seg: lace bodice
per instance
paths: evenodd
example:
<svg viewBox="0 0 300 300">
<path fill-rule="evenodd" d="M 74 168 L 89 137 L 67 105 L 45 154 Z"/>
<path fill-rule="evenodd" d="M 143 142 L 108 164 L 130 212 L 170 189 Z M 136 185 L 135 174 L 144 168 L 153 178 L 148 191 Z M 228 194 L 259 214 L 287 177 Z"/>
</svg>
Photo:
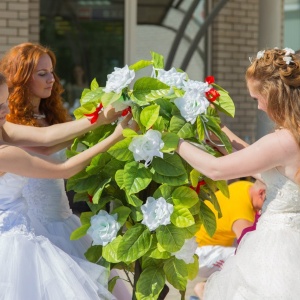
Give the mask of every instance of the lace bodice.
<svg viewBox="0 0 300 300">
<path fill-rule="evenodd" d="M 28 214 L 32 215 L 36 218 L 41 222 L 45 224 L 52 221 L 56 221 L 70 217 L 73 214 L 69 206 L 69 202 L 65 190 L 64 179 L 46 179 L 30 178 L 27 183 L 24 187 L 23 191 L 23 195 L 26 200 L 28 207 Z M 61 151 L 51 156 L 55 159 L 60 161 L 65 159 L 61 156 L 65 151 Z"/>
<path fill-rule="evenodd" d="M 287 226 L 292 227 L 295 229 L 300 230 L 300 186 L 293 182 L 288 178 L 282 175 L 276 168 L 263 173 L 263 178 L 267 186 L 266 193 L 266 200 L 262 209 L 263 213 L 260 222 L 263 223 L 271 224 L 271 226 L 280 226 L 278 227 Z"/>
<path fill-rule="evenodd" d="M 22 196 L 22 190 L 28 179 L 14 174 L 6 173 L 0 177 L 0 232 L 7 231 L 16 228 L 23 230 L 27 229 L 29 223 L 26 215 L 27 207 L 23 197 Z"/>
</svg>

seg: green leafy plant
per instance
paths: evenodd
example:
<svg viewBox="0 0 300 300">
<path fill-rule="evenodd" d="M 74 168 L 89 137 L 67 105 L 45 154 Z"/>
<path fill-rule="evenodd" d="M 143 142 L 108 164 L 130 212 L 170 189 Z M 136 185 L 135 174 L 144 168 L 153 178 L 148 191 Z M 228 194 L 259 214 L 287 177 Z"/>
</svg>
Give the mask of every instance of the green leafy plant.
<svg viewBox="0 0 300 300">
<path fill-rule="evenodd" d="M 204 226 L 209 234 L 213 235 L 216 225 L 215 216 L 203 200 L 211 201 L 221 217 L 221 212 L 214 192 L 219 189 L 228 196 L 226 181 L 213 181 L 189 166 L 176 152 L 177 145 L 180 138 L 187 140 L 206 151 L 216 156 L 221 154 L 206 142 L 213 133 L 230 153 L 231 145 L 227 137 L 221 130 L 219 112 L 234 117 L 234 104 L 228 93 L 214 82 L 214 78 L 210 75 L 204 82 L 190 80 L 185 72 L 173 68 L 168 71 L 164 70 L 164 57 L 157 53 L 151 52 L 152 60 L 142 60 L 124 69 L 115 68 L 115 72 L 108 76 L 106 87 L 100 87 L 95 79 L 91 82 L 90 89 L 83 89 L 81 100 L 81 106 L 73 112 L 76 118 L 87 116 L 93 121 L 103 106 L 112 105 L 126 113 L 131 110 L 134 120 L 139 124 L 139 133 L 127 128 L 123 131 L 124 139 L 113 146 L 106 152 L 96 156 L 85 170 L 68 180 L 67 189 L 76 191 L 74 201 L 87 201 L 91 211 L 82 213 L 81 218 L 82 226 L 72 233 L 71 239 L 78 239 L 89 232 L 93 239 L 93 244 L 86 253 L 87 259 L 105 266 L 124 270 L 133 288 L 132 299 L 161 299 L 167 282 L 180 291 L 183 300 L 188 280 L 196 278 L 198 271 L 198 256 L 192 253 L 188 254 L 188 248 L 192 249 L 196 245 L 194 237 L 200 226 Z M 67 155 L 75 155 L 79 152 L 94 145 L 112 133 L 116 124 L 102 126 L 80 138 L 76 139 Z M 143 76 L 133 81 L 138 71 L 145 68 L 149 70 L 150 77 Z M 111 289 L 117 278 L 110 282 Z"/>
</svg>

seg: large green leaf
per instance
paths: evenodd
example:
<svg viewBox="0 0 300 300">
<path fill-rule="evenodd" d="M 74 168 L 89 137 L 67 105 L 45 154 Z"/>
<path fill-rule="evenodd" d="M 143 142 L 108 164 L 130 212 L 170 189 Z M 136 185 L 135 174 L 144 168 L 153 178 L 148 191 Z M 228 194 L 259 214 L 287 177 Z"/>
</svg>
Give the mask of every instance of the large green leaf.
<svg viewBox="0 0 300 300">
<path fill-rule="evenodd" d="M 234 117 L 235 113 L 235 107 L 233 101 L 229 95 L 226 91 L 219 90 L 220 97 L 213 103 L 217 108 L 220 111 L 231 117 Z"/>
<path fill-rule="evenodd" d="M 164 265 L 164 271 L 166 275 L 168 282 L 170 282 L 176 289 L 181 290 L 185 290 L 186 288 L 188 276 L 188 271 L 186 263 L 182 260 L 173 257 L 166 261 Z"/>
<path fill-rule="evenodd" d="M 122 240 L 122 236 L 120 235 L 118 235 L 113 241 L 106 245 L 102 247 L 102 254 L 104 258 L 105 259 L 109 262 L 113 263 L 117 263 L 121 261 L 121 259 L 119 259 L 117 253 L 119 245 Z"/>
<path fill-rule="evenodd" d="M 153 175 L 153 180 L 158 183 L 163 184 L 167 184 L 171 186 L 178 186 L 183 185 L 188 183 L 188 178 L 186 173 L 181 175 L 175 176 L 165 176 L 155 172 Z"/>
<path fill-rule="evenodd" d="M 127 264 L 135 261 L 141 257 L 149 250 L 151 243 L 151 234 L 148 228 L 141 224 L 137 224 L 127 230 L 119 244 L 117 252 L 119 258 L 123 261 L 127 263 Z"/>
<path fill-rule="evenodd" d="M 102 194 L 103 190 L 106 186 L 111 180 L 111 178 L 108 178 L 104 180 L 99 183 L 98 187 L 97 187 L 93 196 L 92 201 L 93 203 L 98 204 Z"/>
<path fill-rule="evenodd" d="M 140 118 L 141 123 L 145 126 L 146 130 L 147 130 L 153 126 L 153 125 L 156 121 L 159 115 L 159 110 L 161 108 L 157 105 L 151 105 L 146 107 L 145 107 L 141 113 Z"/>
<path fill-rule="evenodd" d="M 135 162 L 127 163 L 125 166 L 123 176 L 123 185 L 125 190 L 129 195 L 138 193 L 140 191 L 145 189 L 150 183 L 152 179 L 152 175 L 150 171 L 142 164 L 134 161 Z"/>
<path fill-rule="evenodd" d="M 182 161 L 178 154 L 172 154 L 164 153 L 164 157 L 162 158 L 158 157 L 154 157 L 152 163 L 152 167 L 155 171 L 157 173 L 161 175 L 166 176 L 174 177 L 186 174 L 186 171 L 182 163 Z"/>
<path fill-rule="evenodd" d="M 184 230 L 179 228 L 174 225 L 170 224 L 171 225 L 163 225 L 159 226 L 156 230 L 156 233 L 157 239 L 160 245 L 166 250 L 170 252 L 175 252 L 180 250 L 184 243 L 186 238 L 185 232 Z"/>
<path fill-rule="evenodd" d="M 140 276 L 137 282 L 136 291 L 135 295 L 136 295 L 137 300 L 155 300 L 157 299 L 165 284 L 165 275 L 163 269 L 158 268 L 155 266 L 150 266 L 143 270 L 143 271 L 140 275 Z"/>
<path fill-rule="evenodd" d="M 70 240 L 76 240 L 86 235 L 86 233 L 90 226 L 90 224 L 84 224 L 73 231 L 70 236 Z"/>
<path fill-rule="evenodd" d="M 92 246 L 86 251 L 85 256 L 86 257 L 88 261 L 96 263 L 98 262 L 102 255 L 102 246 L 100 245 L 94 245 L 96 246 Z"/>
<path fill-rule="evenodd" d="M 189 208 L 195 205 L 199 200 L 197 193 L 189 187 L 183 186 L 176 189 L 175 189 L 172 195 L 174 205 L 184 207 Z"/>
<path fill-rule="evenodd" d="M 111 215 L 116 214 L 118 215 L 118 219 L 117 220 L 120 225 L 123 226 L 123 225 L 126 221 L 131 212 L 131 209 L 128 207 L 124 206 L 120 206 L 112 210 Z"/>
<path fill-rule="evenodd" d="M 129 67 L 130 70 L 134 70 L 135 72 L 139 70 L 149 66 L 153 64 L 153 63 L 154 62 L 145 60 L 141 60 L 129 66 Z"/>
<path fill-rule="evenodd" d="M 200 212 L 199 216 L 200 214 L 201 221 L 205 229 L 209 235 L 210 236 L 212 237 L 214 234 L 216 230 L 216 220 L 215 215 L 211 210 L 204 202 L 199 202 L 201 203 Z"/>
<path fill-rule="evenodd" d="M 164 143 L 164 147 L 160 150 L 163 152 L 172 152 L 176 150 L 178 145 L 179 138 L 178 135 L 175 134 L 170 132 L 164 132 L 162 135 L 162 139 Z"/>
<path fill-rule="evenodd" d="M 156 69 L 163 69 L 164 67 L 164 57 L 162 55 L 152 51 L 150 51 L 152 58 L 153 63 L 153 67 Z"/>
<path fill-rule="evenodd" d="M 191 280 L 195 279 L 198 275 L 199 269 L 199 259 L 198 255 L 194 254 L 193 259 L 194 257 L 194 262 L 189 264 L 187 264 L 188 274 L 188 279 Z"/>
<path fill-rule="evenodd" d="M 111 155 L 117 159 L 121 161 L 127 161 L 133 159 L 133 155 L 131 151 L 128 148 L 130 144 L 132 139 L 130 138 L 125 138 L 125 139 L 118 142 L 111 147 L 107 152 Z"/>
<path fill-rule="evenodd" d="M 176 226 L 181 228 L 188 227 L 196 223 L 193 216 L 187 207 L 174 207 L 174 210 L 171 216 L 171 222 Z"/>
</svg>

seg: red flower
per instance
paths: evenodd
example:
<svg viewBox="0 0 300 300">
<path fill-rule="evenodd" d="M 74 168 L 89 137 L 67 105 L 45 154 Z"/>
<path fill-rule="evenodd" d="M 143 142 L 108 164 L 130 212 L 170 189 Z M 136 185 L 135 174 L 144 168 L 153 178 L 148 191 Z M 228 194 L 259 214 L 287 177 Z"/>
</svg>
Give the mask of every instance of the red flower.
<svg viewBox="0 0 300 300">
<path fill-rule="evenodd" d="M 209 84 L 215 83 L 214 82 L 214 76 L 207 76 L 205 79 L 205 81 Z"/>
<path fill-rule="evenodd" d="M 217 90 L 216 90 L 213 88 L 212 88 L 207 92 L 205 93 L 208 100 L 212 102 L 216 100 L 220 95 Z"/>
<path fill-rule="evenodd" d="M 122 111 L 122 116 L 126 116 L 128 113 L 131 113 L 131 108 L 129 105 L 127 108 Z"/>
<path fill-rule="evenodd" d="M 189 187 L 191 188 L 197 192 L 195 193 L 199 194 L 200 190 L 200 187 L 206 184 L 207 183 L 203 180 L 202 180 L 197 183 L 197 187 L 195 188 L 192 186 Z"/>
<path fill-rule="evenodd" d="M 98 105 L 96 109 L 93 113 L 87 114 L 83 114 L 87 117 L 91 119 L 90 120 L 91 124 L 95 123 L 97 121 L 99 114 L 103 107 L 102 103 L 98 104 Z"/>
</svg>

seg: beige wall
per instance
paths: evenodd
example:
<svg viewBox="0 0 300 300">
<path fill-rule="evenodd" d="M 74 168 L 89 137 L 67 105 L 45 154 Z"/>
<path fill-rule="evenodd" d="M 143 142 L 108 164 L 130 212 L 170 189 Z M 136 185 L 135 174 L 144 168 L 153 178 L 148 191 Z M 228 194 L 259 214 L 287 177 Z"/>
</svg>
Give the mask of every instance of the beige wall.
<svg viewBox="0 0 300 300">
<path fill-rule="evenodd" d="M 7 50 L 12 46 L 20 43 L 28 41 L 37 42 L 39 39 L 39 0 L 1 0 L 0 3 L 0 57 Z"/>
</svg>

